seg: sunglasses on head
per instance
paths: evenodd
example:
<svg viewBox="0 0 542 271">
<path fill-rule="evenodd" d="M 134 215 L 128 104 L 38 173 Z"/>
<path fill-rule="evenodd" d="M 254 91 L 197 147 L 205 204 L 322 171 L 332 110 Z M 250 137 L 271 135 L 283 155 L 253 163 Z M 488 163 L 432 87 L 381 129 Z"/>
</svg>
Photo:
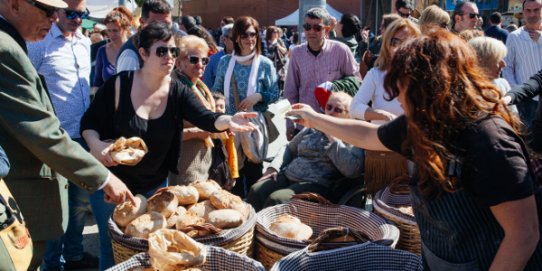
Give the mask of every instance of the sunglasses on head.
<svg viewBox="0 0 542 271">
<path fill-rule="evenodd" d="M 172 55 L 173 59 L 174 58 L 178 57 L 180 53 L 180 49 L 176 47 L 166 47 L 162 46 L 156 48 L 156 54 L 158 57 L 162 57 L 166 56 L 168 52 Z"/>
<path fill-rule="evenodd" d="M 202 65 L 206 66 L 209 62 L 209 58 L 207 57 L 203 57 L 201 58 L 197 56 L 188 56 L 188 59 L 191 64 L 195 65 L 199 63 L 201 60 Z"/>
<path fill-rule="evenodd" d="M 303 24 L 303 27 L 305 31 L 310 31 L 312 29 L 316 31 L 316 32 L 320 32 L 324 27 L 324 25 L 320 24 L 316 24 L 312 25 L 308 23 L 304 23 L 306 24 Z"/>
<path fill-rule="evenodd" d="M 86 9 L 83 11 L 78 11 L 66 9 L 64 9 L 66 16 L 67 19 L 72 20 L 77 19 L 75 18 L 86 19 L 89 17 L 90 13 L 91 12 L 87 9 Z"/>
<path fill-rule="evenodd" d="M 58 8 L 53 7 L 36 2 L 32 0 L 27 0 L 28 3 L 41 10 L 44 12 L 45 12 L 46 17 L 50 18 L 53 17 L 53 16 L 58 9 Z"/>
<path fill-rule="evenodd" d="M 244 32 L 246 33 L 241 33 L 240 36 L 241 39 L 245 39 L 251 37 L 249 38 L 253 38 L 257 36 L 257 33 L 255 32 Z"/>
<path fill-rule="evenodd" d="M 329 104 L 326 105 L 326 110 L 328 111 L 332 111 L 338 114 L 343 114 L 341 113 L 346 112 L 346 110 L 341 108 L 340 107 Z"/>
</svg>

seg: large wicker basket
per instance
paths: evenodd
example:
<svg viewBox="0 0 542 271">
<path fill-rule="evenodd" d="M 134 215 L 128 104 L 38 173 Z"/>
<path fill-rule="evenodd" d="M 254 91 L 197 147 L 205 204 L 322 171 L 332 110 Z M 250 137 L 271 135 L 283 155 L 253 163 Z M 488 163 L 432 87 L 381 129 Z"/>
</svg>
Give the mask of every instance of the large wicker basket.
<svg viewBox="0 0 542 271">
<path fill-rule="evenodd" d="M 206 245 L 221 247 L 238 253 L 244 255 L 252 256 L 252 244 L 254 231 L 254 227 L 256 222 L 256 214 L 254 209 L 250 205 L 250 213 L 247 220 L 240 226 L 236 228 L 225 230 L 217 234 L 193 238 L 197 241 Z M 113 220 L 110 217 L 108 224 L 109 233 L 110 233 L 112 241 L 112 246 L 115 263 L 120 263 L 127 260 L 136 254 L 148 251 L 148 243 L 146 239 L 138 238 L 124 234 Z"/>
<path fill-rule="evenodd" d="M 319 234 L 324 229 L 341 226 L 361 231 L 368 235 L 371 240 L 379 240 L 386 239 L 391 240 L 391 246 L 394 247 L 398 240 L 399 236 L 399 229 L 373 213 L 360 209 L 347 206 L 335 205 L 328 203 L 317 203 L 295 198 L 288 203 L 272 206 L 260 211 L 257 216 L 255 243 L 255 258 L 263 264 L 268 270 L 277 261 L 286 255 L 298 250 L 302 249 L 308 245 L 310 241 L 299 241 L 283 238 L 276 235 L 269 231 L 270 224 L 278 217 L 284 214 L 289 214 L 298 218 L 313 229 L 313 234 L 311 240 Z"/>
<path fill-rule="evenodd" d="M 373 203 L 374 212 L 383 217 L 395 223 L 400 231 L 400 236 L 397 248 L 421 255 L 421 239 L 419 229 L 410 205 L 410 195 L 403 189 L 398 189 L 396 185 L 392 185 L 376 193 Z M 404 187 L 407 185 L 403 184 L 398 186 Z"/>
<path fill-rule="evenodd" d="M 200 267 L 205 270 L 237 271 L 263 271 L 265 270 L 262 264 L 248 257 L 229 250 L 224 249 L 220 247 L 206 246 L 207 250 L 207 255 L 205 263 Z M 145 268 L 151 268 L 150 259 L 148 253 L 140 253 L 133 256 L 124 262 L 118 264 L 107 270 L 109 271 L 143 270 Z"/>
</svg>

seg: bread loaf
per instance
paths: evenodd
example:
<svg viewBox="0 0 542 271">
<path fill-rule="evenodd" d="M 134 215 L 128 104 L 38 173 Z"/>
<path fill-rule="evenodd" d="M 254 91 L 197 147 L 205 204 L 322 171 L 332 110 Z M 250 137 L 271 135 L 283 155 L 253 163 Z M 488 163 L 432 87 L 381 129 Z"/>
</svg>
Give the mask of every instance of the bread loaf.
<svg viewBox="0 0 542 271">
<path fill-rule="evenodd" d="M 150 233 L 155 231 L 166 227 L 166 221 L 165 217 L 161 214 L 157 212 L 149 212 L 151 213 L 144 214 L 135 219 L 126 226 L 125 234 L 136 237 L 141 238 L 147 239 Z"/>
<path fill-rule="evenodd" d="M 208 214 L 216 209 L 211 203 L 209 200 L 205 200 L 189 207 L 187 211 L 189 213 L 205 219 L 206 220 L 207 220 Z"/>
<path fill-rule="evenodd" d="M 179 230 L 183 230 L 186 226 L 193 225 L 201 225 L 205 223 L 205 219 L 189 213 L 184 214 L 186 215 L 180 216 L 178 218 L 176 224 L 176 229 Z"/>
<path fill-rule="evenodd" d="M 243 216 L 244 220 L 246 220 L 250 212 L 250 208 L 246 202 L 245 202 L 239 197 L 225 190 L 220 190 L 211 195 L 210 202 L 218 209 L 233 209 L 239 211 Z"/>
<path fill-rule="evenodd" d="M 174 228 L 176 224 L 179 217 L 185 215 L 187 211 L 186 210 L 183 206 L 178 206 L 176 211 L 168 218 L 167 219 L 167 228 Z"/>
<path fill-rule="evenodd" d="M 209 213 L 207 221 L 211 224 L 217 227 L 222 229 L 233 228 L 237 227 L 243 224 L 244 219 L 241 213 L 235 210 L 231 209 L 223 209 L 219 210 L 216 210 Z"/>
<path fill-rule="evenodd" d="M 277 218 L 274 222 L 270 224 L 269 230 L 275 234 L 281 237 L 295 240 L 299 241 L 303 241 L 308 240 L 312 236 L 313 232 L 312 228 L 307 225 L 303 223 L 297 218 L 290 215 L 286 214 Z"/>
<path fill-rule="evenodd" d="M 118 226 L 123 228 L 136 218 L 146 213 L 147 205 L 147 201 L 145 197 L 141 195 L 137 195 L 134 199 L 135 205 L 130 201 L 128 200 L 116 206 L 113 213 L 112 217 L 114 222 L 116 222 Z"/>
<path fill-rule="evenodd" d="M 199 199 L 199 194 L 196 188 L 192 186 L 185 186 L 175 185 L 177 186 L 172 186 L 168 187 L 168 190 L 176 196 L 180 205 L 188 205 L 197 203 Z"/>
<path fill-rule="evenodd" d="M 222 189 L 220 185 L 213 180 L 208 180 L 206 181 L 202 181 L 191 184 L 191 186 L 195 187 L 197 190 L 199 194 L 199 199 L 201 200 L 205 200 L 209 199 L 212 194 Z"/>
<path fill-rule="evenodd" d="M 143 157 L 148 151 L 148 149 L 145 143 L 141 138 L 137 137 L 127 138 L 121 137 L 115 141 L 110 148 L 109 152 L 113 160 L 118 163 L 124 165 L 130 165 L 132 166 L 137 164 L 141 161 Z"/>
<path fill-rule="evenodd" d="M 164 271 L 170 271 L 183 270 L 190 267 L 202 265 L 204 262 L 207 254 L 207 250 L 203 244 L 197 242 L 185 234 L 176 230 L 162 229 L 149 235 L 149 253 L 151 265 L 157 270 Z"/>
<path fill-rule="evenodd" d="M 177 197 L 174 194 L 167 190 L 158 193 L 149 198 L 147 202 L 147 212 L 151 212 L 155 211 L 161 213 L 164 217 L 169 218 L 173 213 L 177 211 L 178 201 Z"/>
</svg>

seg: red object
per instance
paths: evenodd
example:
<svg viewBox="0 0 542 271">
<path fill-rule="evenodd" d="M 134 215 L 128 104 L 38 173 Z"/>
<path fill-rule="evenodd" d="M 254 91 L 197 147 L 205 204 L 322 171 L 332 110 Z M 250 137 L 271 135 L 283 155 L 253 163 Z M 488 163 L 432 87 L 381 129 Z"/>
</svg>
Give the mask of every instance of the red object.
<svg viewBox="0 0 542 271">
<path fill-rule="evenodd" d="M 314 94 L 322 110 L 324 110 L 328 100 L 332 93 L 333 92 L 322 87 L 316 87 L 314 91 Z"/>
</svg>

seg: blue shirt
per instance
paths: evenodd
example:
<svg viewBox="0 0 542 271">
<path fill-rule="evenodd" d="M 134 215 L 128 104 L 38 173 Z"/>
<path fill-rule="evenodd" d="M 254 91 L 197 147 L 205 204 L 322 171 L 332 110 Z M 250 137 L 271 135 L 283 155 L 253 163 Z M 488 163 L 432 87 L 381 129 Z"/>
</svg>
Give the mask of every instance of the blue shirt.
<svg viewBox="0 0 542 271">
<path fill-rule="evenodd" d="M 221 58 L 221 57 L 225 55 L 225 50 L 223 50 L 219 52 L 212 55 L 208 64 L 205 69 L 202 79 L 206 86 L 211 87 L 213 86 L 216 76 L 218 64 Z"/>
<path fill-rule="evenodd" d="M 90 57 L 90 40 L 83 35 L 80 31 L 77 31 L 71 40 L 66 38 L 55 23 L 50 31 L 42 41 L 31 43 L 27 43 L 29 57 L 39 74 L 44 75 L 50 97 L 57 116 L 60 120 L 61 126 L 68 133 L 71 138 L 81 138 L 79 130 L 81 118 L 88 107 L 90 103 L 90 88 L 89 79 L 91 66 Z"/>
<path fill-rule="evenodd" d="M 261 112 L 265 112 L 267 109 L 269 104 L 278 100 L 280 94 L 277 81 L 278 79 L 276 71 L 272 62 L 267 57 L 260 55 L 260 65 L 257 72 L 257 86 L 256 93 L 260 93 L 263 97 L 263 101 L 259 102 L 254 106 L 254 110 Z M 252 65 L 244 65 L 237 63 L 235 63 L 233 75 L 235 78 L 237 88 L 240 102 L 244 100 L 247 96 L 248 82 Z M 231 56 L 232 55 L 226 55 L 221 58 L 217 68 L 217 74 L 212 90 L 223 92 L 224 86 L 225 76 Z M 233 88 L 230 89 L 229 101 L 226 101 L 226 114 L 233 114 L 236 112 L 233 92 Z"/>
</svg>

